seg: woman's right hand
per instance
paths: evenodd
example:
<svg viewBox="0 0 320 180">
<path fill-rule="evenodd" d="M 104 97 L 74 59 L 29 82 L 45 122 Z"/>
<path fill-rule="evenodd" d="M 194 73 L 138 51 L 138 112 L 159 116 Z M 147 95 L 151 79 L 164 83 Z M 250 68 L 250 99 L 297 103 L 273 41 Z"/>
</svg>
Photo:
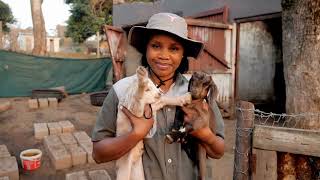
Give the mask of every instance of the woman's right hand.
<svg viewBox="0 0 320 180">
<path fill-rule="evenodd" d="M 122 111 L 128 118 L 129 119 L 132 126 L 132 133 L 138 137 L 139 139 L 143 139 L 149 132 L 153 125 L 154 121 L 154 119 L 153 118 L 147 119 L 143 117 L 137 117 L 129 111 L 126 107 L 122 106 L 120 106 L 120 108 Z M 145 114 L 148 114 L 148 117 L 152 114 L 151 109 L 146 104 L 145 110 Z"/>
</svg>

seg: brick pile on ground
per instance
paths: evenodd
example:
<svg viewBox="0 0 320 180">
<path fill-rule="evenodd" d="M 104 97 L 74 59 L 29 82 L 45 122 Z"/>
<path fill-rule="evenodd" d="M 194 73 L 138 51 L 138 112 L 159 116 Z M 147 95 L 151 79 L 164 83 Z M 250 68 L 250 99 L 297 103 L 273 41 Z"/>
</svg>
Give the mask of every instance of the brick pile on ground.
<svg viewBox="0 0 320 180">
<path fill-rule="evenodd" d="M 92 157 L 92 149 L 93 143 L 92 145 L 91 138 L 83 131 L 77 131 L 79 132 L 68 133 L 70 132 L 64 133 L 51 135 L 44 137 L 44 144 L 47 151 L 50 159 L 53 165 L 56 170 L 69 168 L 75 166 L 82 165 L 88 163 L 95 163 Z"/>
<path fill-rule="evenodd" d="M 46 136 L 51 135 L 56 135 L 64 133 L 70 133 L 74 131 L 75 129 L 73 124 L 69 121 L 59 121 L 59 122 L 41 123 L 34 123 L 34 135 L 36 139 L 42 139 Z"/>
<path fill-rule="evenodd" d="M 10 179 L 11 180 L 19 180 L 19 173 L 17 161 L 15 157 L 16 156 L 11 156 L 6 146 L 7 145 L 0 145 L 0 180 L 6 180 Z"/>
<path fill-rule="evenodd" d="M 36 99 L 29 99 L 28 101 L 28 105 L 30 109 L 46 108 L 50 107 L 52 108 L 56 108 L 58 106 L 58 102 L 57 98 L 40 98 Z"/>
<path fill-rule="evenodd" d="M 96 170 L 88 171 L 87 173 L 84 171 L 79 171 L 66 174 L 66 180 L 103 180 L 111 180 L 111 178 L 106 170 L 102 169 L 104 170 Z"/>
</svg>

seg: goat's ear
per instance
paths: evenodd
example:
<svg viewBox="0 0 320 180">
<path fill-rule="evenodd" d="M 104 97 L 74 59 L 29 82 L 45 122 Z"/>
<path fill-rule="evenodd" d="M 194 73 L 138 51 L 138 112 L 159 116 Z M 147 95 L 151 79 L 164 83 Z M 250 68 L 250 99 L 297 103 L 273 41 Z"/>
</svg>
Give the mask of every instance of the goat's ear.
<svg viewBox="0 0 320 180">
<path fill-rule="evenodd" d="M 218 90 L 217 86 L 213 80 L 211 76 L 208 76 L 210 79 L 209 91 L 208 96 L 208 100 L 211 105 L 215 99 L 216 101 L 216 99 L 218 95 Z"/>
</svg>

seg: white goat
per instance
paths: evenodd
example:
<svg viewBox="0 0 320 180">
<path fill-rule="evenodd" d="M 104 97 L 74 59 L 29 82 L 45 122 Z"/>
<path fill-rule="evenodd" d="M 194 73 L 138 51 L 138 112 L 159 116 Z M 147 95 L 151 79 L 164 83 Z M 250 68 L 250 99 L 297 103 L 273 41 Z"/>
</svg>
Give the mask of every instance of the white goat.
<svg viewBox="0 0 320 180">
<path fill-rule="evenodd" d="M 119 105 L 122 105 L 128 108 L 134 115 L 138 117 L 142 117 L 144 112 L 144 108 L 146 104 L 151 104 L 157 101 L 160 97 L 160 92 L 153 83 L 148 77 L 148 73 L 146 69 L 140 66 L 136 71 L 136 79 L 134 79 L 132 83 L 127 90 L 124 98 L 119 100 Z M 137 145 L 133 148 L 126 154 L 119 159 L 118 159 L 116 163 L 117 167 L 117 180 L 131 180 L 135 179 L 144 180 L 144 174 L 142 162 L 143 144 L 142 140 L 137 143 Z M 132 128 L 129 120 L 123 112 L 119 108 L 118 112 L 117 123 L 117 136 L 119 136 L 128 133 Z"/>
<path fill-rule="evenodd" d="M 152 113 L 154 121 L 155 120 L 154 124 L 147 137 L 152 137 L 156 131 L 156 114 L 157 110 L 161 109 L 165 105 L 179 105 L 181 106 L 187 103 L 191 98 L 190 94 L 185 95 L 189 98 L 187 98 L 184 96 L 171 98 L 169 97 L 160 96 L 160 92 L 154 84 L 148 77 L 148 73 L 146 69 L 141 66 L 140 65 L 136 71 L 136 76 L 127 89 L 126 94 L 122 99 L 119 99 L 119 106 L 122 105 L 129 109 L 134 115 L 138 117 L 142 117 L 144 113 L 144 108 L 146 104 L 151 104 L 152 108 Z M 137 143 L 137 145 L 133 148 L 126 154 L 117 160 L 116 164 L 117 168 L 117 180 L 144 180 L 144 174 L 142 161 L 143 147 L 143 139 Z M 127 133 L 131 131 L 132 127 L 131 126 L 130 121 L 124 113 L 118 108 L 117 124 L 116 135 L 120 136 Z"/>
</svg>

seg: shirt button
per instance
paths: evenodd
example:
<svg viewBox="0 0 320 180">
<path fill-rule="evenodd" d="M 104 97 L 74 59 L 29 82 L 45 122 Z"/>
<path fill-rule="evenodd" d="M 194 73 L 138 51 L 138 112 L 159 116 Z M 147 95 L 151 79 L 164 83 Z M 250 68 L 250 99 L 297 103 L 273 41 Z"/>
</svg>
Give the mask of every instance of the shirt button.
<svg viewBox="0 0 320 180">
<path fill-rule="evenodd" d="M 170 110 L 172 109 L 168 108 L 168 112 L 172 111 Z"/>
<path fill-rule="evenodd" d="M 171 163 L 172 161 L 172 159 L 168 159 L 168 163 Z"/>
</svg>

